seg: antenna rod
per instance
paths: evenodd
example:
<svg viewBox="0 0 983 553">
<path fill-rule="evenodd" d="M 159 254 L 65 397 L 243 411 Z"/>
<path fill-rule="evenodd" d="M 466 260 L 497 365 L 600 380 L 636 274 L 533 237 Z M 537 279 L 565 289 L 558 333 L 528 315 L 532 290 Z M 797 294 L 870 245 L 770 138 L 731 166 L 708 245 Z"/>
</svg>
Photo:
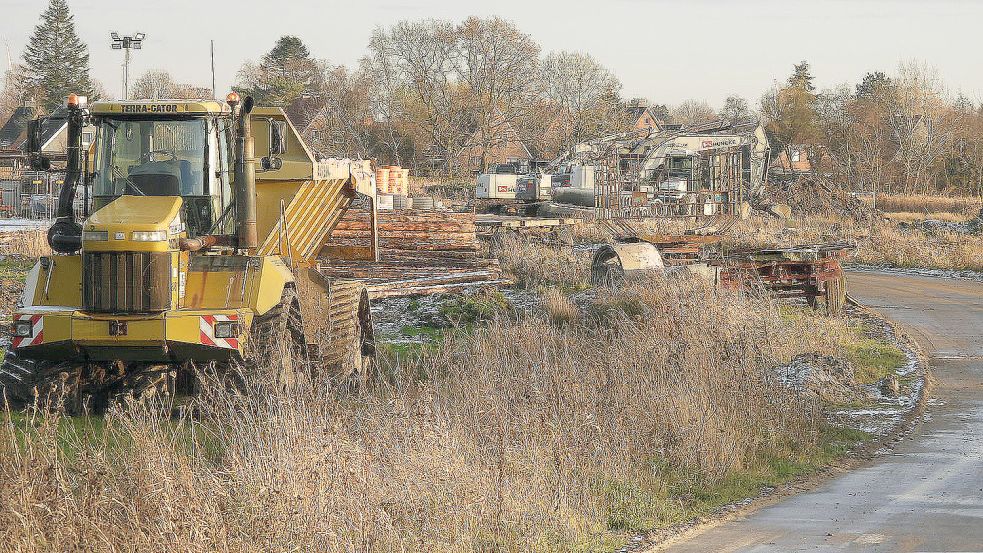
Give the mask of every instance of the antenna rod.
<svg viewBox="0 0 983 553">
<path fill-rule="evenodd" d="M 214 41 L 212 38 L 211 43 L 211 66 L 212 86 L 213 98 L 217 98 L 216 86 L 215 79 L 215 58 L 214 45 Z"/>
</svg>

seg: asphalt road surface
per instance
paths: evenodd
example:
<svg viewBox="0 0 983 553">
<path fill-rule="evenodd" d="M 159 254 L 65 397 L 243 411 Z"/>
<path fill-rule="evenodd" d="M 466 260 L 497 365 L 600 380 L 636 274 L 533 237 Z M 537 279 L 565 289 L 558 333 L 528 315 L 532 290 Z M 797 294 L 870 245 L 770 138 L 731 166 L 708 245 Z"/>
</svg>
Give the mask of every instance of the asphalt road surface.
<svg viewBox="0 0 983 553">
<path fill-rule="evenodd" d="M 983 551 L 983 283 L 912 276 L 854 273 L 848 275 L 848 289 L 856 299 L 902 325 L 927 353 L 936 381 L 924 421 L 889 453 L 876 456 L 869 464 L 824 483 L 813 491 L 802 493 L 718 525 L 668 547 L 671 552 L 715 552 L 868 551 L 912 552 L 917 551 Z"/>
</svg>

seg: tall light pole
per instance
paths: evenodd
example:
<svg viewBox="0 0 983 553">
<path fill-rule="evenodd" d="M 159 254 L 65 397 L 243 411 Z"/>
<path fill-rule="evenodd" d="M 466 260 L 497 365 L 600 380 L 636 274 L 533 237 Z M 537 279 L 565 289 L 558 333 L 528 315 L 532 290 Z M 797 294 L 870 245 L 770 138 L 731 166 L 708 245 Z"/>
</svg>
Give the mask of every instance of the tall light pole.
<svg viewBox="0 0 983 553">
<path fill-rule="evenodd" d="M 138 32 L 130 36 L 125 36 L 121 37 L 117 32 L 113 31 L 111 35 L 112 42 L 110 47 L 115 50 L 124 50 L 123 77 L 123 89 L 122 100 L 128 100 L 128 81 L 129 75 L 130 49 L 142 49 L 142 43 L 146 34 Z"/>
</svg>

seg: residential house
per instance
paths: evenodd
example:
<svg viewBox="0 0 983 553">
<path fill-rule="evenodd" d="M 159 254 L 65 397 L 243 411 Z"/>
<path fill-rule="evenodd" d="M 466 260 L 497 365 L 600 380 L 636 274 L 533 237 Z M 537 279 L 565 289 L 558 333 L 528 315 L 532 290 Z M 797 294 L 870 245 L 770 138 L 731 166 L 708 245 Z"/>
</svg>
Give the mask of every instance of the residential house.
<svg viewBox="0 0 983 553">
<path fill-rule="evenodd" d="M 23 167 L 26 163 L 26 152 L 30 122 L 45 114 L 34 106 L 21 106 L 16 109 L 8 120 L 0 129 L 0 165 L 11 167 Z M 41 150 L 56 166 L 64 163 L 67 150 L 67 111 L 63 108 L 57 108 L 43 120 L 40 131 Z M 95 128 L 90 126 L 83 129 L 82 142 L 85 147 L 94 141 Z"/>
<path fill-rule="evenodd" d="M 664 121 L 655 113 L 650 105 L 642 102 L 634 102 L 627 107 L 628 120 L 632 123 L 632 128 L 639 130 L 643 130 L 647 129 L 659 132 L 664 131 Z"/>
</svg>

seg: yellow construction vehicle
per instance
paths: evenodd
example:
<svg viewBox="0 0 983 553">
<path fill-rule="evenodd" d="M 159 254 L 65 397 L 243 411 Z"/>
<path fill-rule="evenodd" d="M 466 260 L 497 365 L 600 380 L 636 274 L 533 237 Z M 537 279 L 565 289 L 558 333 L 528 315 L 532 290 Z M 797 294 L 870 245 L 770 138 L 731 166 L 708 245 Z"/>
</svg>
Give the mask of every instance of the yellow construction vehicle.
<svg viewBox="0 0 983 553">
<path fill-rule="evenodd" d="M 335 378 L 364 379 L 374 357 L 368 296 L 357 282 L 321 279 L 311 270 L 333 227 L 358 196 L 370 198 L 374 212 L 375 187 L 369 162 L 314 158 L 280 108 L 254 108 L 252 99 L 231 93 L 224 102 L 177 100 L 109 102 L 87 105 L 84 98 L 69 96 L 67 176 L 59 197 L 58 216 L 47 235 L 55 255 L 42 257 L 29 273 L 21 304 L 13 316 L 12 340 L 0 371 L 0 392 L 14 405 L 57 392 L 71 406 L 97 409 L 126 394 L 194 392 L 196 367 L 245 365 L 256 359 L 281 359 L 285 371 L 297 370 L 299 363 L 331 367 Z M 298 295 L 308 282 L 324 293 L 318 343 L 305 338 L 304 317 Z M 80 218 L 72 210 L 83 190 L 92 207 Z M 90 149 L 82 147 L 82 129 L 90 125 L 97 131 Z M 51 165 L 37 153 L 31 154 L 37 168 Z M 356 255 L 373 255 L 372 243 Z"/>
</svg>

